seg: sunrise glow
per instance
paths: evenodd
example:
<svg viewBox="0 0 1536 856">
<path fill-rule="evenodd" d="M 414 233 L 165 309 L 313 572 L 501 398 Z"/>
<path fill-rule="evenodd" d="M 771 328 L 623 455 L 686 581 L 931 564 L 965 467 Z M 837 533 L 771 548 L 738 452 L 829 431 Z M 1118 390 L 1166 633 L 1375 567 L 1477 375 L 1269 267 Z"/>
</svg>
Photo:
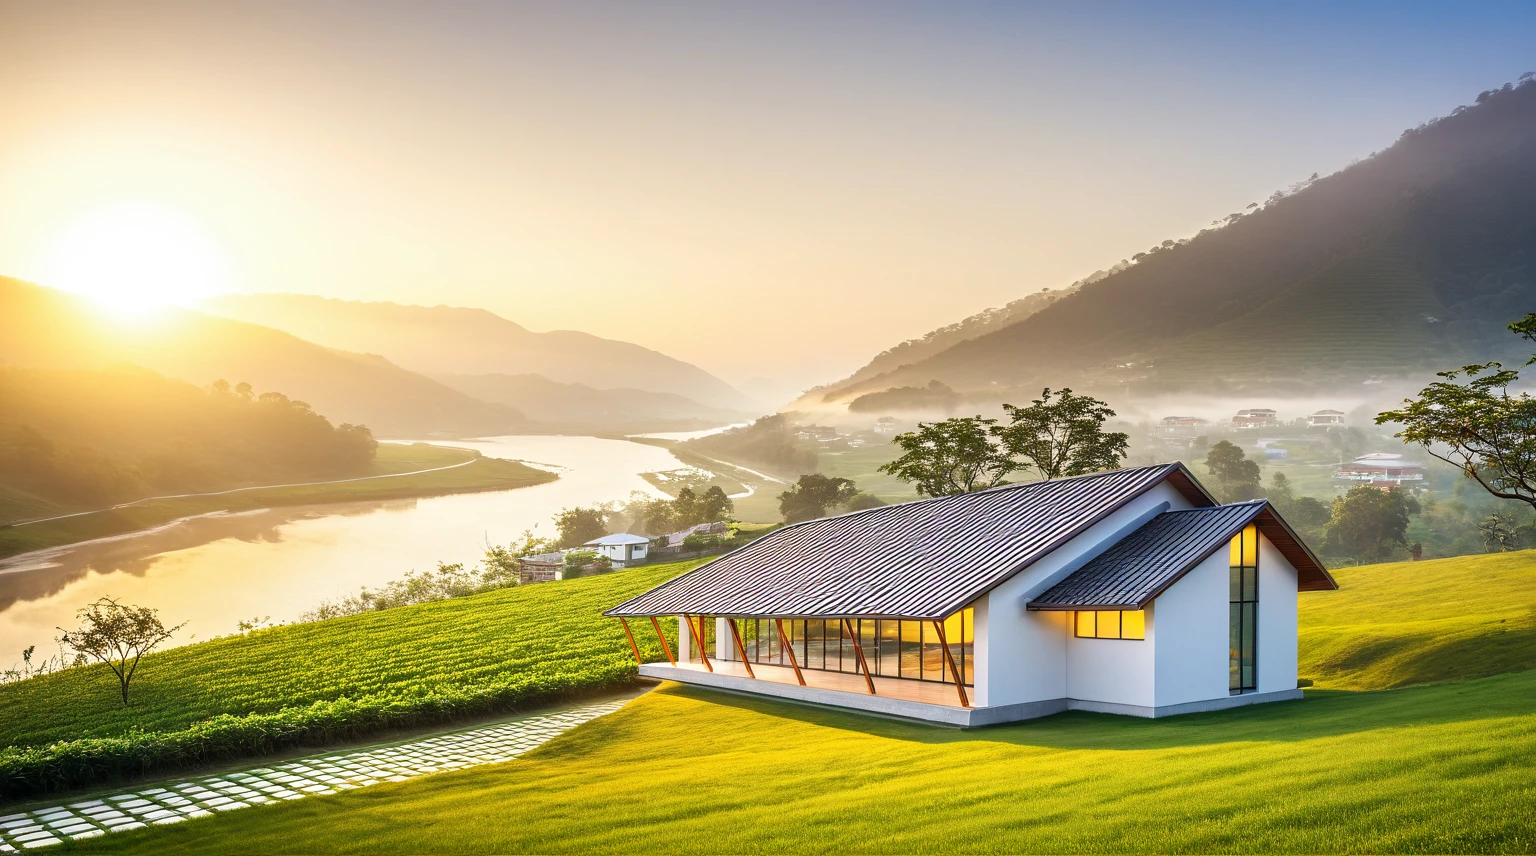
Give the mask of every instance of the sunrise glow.
<svg viewBox="0 0 1536 856">
<path fill-rule="evenodd" d="M 90 211 L 61 230 L 50 242 L 40 265 L 39 279 L 47 284 L 88 296 L 117 314 L 142 317 L 170 305 L 183 304 L 219 291 L 227 282 L 227 267 L 223 254 L 207 230 L 195 220 L 174 209 L 154 203 L 133 202 L 110 205 Z"/>
</svg>

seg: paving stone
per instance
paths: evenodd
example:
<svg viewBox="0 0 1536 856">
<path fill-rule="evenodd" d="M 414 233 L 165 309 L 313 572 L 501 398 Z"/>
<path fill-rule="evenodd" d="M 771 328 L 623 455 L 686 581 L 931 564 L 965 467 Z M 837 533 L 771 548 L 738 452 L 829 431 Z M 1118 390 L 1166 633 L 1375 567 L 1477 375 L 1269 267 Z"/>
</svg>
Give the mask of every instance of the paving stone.
<svg viewBox="0 0 1536 856">
<path fill-rule="evenodd" d="M 61 843 L 61 839 L 50 836 L 49 837 L 25 842 L 22 846 L 28 849 L 43 847 Z"/>
<path fill-rule="evenodd" d="M 51 838 L 55 835 L 52 831 L 44 830 L 40 830 L 18 835 L 11 836 L 12 840 L 18 843 L 24 843 L 45 838 Z"/>
<path fill-rule="evenodd" d="M 93 800 L 71 804 L 69 808 L 80 810 L 104 805 L 104 800 Z"/>
<path fill-rule="evenodd" d="M 77 823 L 68 826 L 60 827 L 57 832 L 67 835 L 74 836 L 82 832 L 91 831 L 97 828 L 88 823 Z"/>
</svg>

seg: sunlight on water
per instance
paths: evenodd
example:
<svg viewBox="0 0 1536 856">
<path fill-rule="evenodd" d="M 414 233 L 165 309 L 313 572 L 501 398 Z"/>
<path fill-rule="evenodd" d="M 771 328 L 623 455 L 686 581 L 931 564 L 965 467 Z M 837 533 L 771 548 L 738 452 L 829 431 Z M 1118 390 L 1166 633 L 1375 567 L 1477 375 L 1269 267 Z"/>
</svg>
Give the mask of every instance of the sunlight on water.
<svg viewBox="0 0 1536 856">
<path fill-rule="evenodd" d="M 586 437 L 512 436 L 443 444 L 477 449 L 488 456 L 524 460 L 560 472 L 559 481 L 518 490 L 393 501 L 284 508 L 193 519 L 146 534 L 62 548 L 0 561 L 0 668 L 9 667 L 27 645 L 38 645 L 38 658 L 54 653 L 58 626 L 73 627 L 76 609 L 104 594 L 159 609 L 166 623 L 191 621 L 176 641 L 181 643 L 235 632 L 237 620 L 268 616 L 286 622 L 321 601 L 354 593 L 361 585 L 376 586 L 414 570 L 429 570 L 439 561 L 475 563 L 487 542 L 505 544 L 536 524 L 539 535 L 553 535 L 552 517 L 563 507 L 624 499 L 634 490 L 661 495 L 637 474 L 682 466 L 667 450 L 642 444 Z"/>
</svg>

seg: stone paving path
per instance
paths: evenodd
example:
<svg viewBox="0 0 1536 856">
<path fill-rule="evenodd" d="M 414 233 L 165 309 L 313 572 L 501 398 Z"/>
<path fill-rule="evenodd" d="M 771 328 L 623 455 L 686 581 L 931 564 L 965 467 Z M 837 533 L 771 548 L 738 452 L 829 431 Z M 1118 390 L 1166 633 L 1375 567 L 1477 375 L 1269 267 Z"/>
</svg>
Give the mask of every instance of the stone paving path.
<svg viewBox="0 0 1536 856">
<path fill-rule="evenodd" d="M 295 760 L 241 772 L 208 777 L 0 817 L 0 853 L 4 854 L 156 824 L 170 824 L 225 811 L 353 789 L 387 781 L 399 782 L 424 774 L 508 761 L 583 723 L 621 708 L 627 698 L 414 741 Z"/>
</svg>

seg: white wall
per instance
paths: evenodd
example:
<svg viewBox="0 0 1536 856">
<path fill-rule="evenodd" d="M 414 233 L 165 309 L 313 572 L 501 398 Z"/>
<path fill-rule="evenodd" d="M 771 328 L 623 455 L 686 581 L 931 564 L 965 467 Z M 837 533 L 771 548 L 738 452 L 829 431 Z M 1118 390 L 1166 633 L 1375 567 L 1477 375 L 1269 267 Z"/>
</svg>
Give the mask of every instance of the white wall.
<svg viewBox="0 0 1536 856">
<path fill-rule="evenodd" d="M 1067 698 L 1154 707 L 1155 649 L 1156 644 L 1154 610 L 1150 606 L 1146 611 L 1146 638 L 1142 640 L 1093 639 L 1076 637 L 1071 626 L 1066 627 L 1067 681 Z"/>
<path fill-rule="evenodd" d="M 1257 685 L 1257 692 L 1269 692 L 1295 689 L 1298 675 L 1298 575 L 1296 570 L 1267 538 L 1260 538 L 1258 595 L 1259 599 Z"/>
<path fill-rule="evenodd" d="M 1157 617 L 1155 680 L 1155 706 L 1161 706 L 1226 697 L 1229 693 L 1229 646 L 1230 558 L 1228 549 L 1223 546 L 1158 597 L 1154 604 Z"/>
<path fill-rule="evenodd" d="M 1029 612 L 1025 606 L 1031 600 L 1160 512 L 1193 507 L 1177 489 L 1165 482 L 1153 488 L 1019 574 L 995 588 L 986 598 L 984 622 L 978 604 L 976 670 L 978 704 L 992 706 L 1067 698 L 1067 647 L 1070 613 L 1050 611 Z"/>
</svg>

